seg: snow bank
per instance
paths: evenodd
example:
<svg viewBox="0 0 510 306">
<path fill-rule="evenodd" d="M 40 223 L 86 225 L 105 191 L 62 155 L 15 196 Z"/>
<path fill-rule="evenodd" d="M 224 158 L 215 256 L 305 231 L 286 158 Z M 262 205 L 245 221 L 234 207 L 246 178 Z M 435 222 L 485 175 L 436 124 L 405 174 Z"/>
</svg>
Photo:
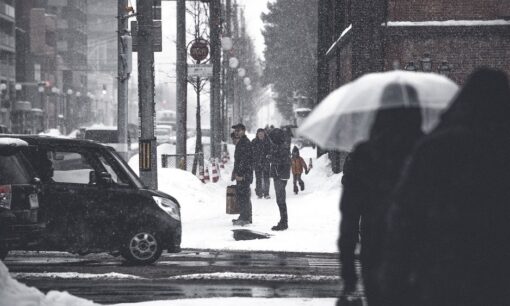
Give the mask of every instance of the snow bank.
<svg viewBox="0 0 510 306">
<path fill-rule="evenodd" d="M 13 146 L 15 147 L 28 146 L 28 143 L 25 141 L 21 139 L 17 138 L 12 138 L 7 137 L 3 138 L 0 138 L 0 145 L 3 146 Z"/>
<path fill-rule="evenodd" d="M 119 304 L 115 306 L 165 306 L 169 305 L 176 306 L 208 306 L 212 305 L 231 306 L 237 306 L 241 305 L 246 306 L 258 306 L 262 305 L 267 306 L 334 306 L 336 302 L 336 299 L 330 298 L 310 299 L 312 298 L 202 298 L 200 299 L 189 299 L 165 301 L 155 301 L 132 304 Z"/>
<path fill-rule="evenodd" d="M 234 183 L 230 181 L 233 164 L 234 146 L 229 144 L 228 148 L 231 159 L 220 172 L 221 177 L 218 183 L 202 184 L 199 179 L 189 172 L 171 168 L 159 168 L 158 177 L 159 189 L 175 197 L 181 205 L 181 211 L 183 227 L 182 248 L 243 250 L 287 251 L 298 252 L 337 252 L 337 242 L 340 219 L 340 215 L 338 207 L 341 189 L 341 174 L 333 174 L 330 169 L 330 163 L 326 155 L 316 160 L 316 151 L 310 147 L 301 148 L 301 154 L 307 163 L 312 157 L 313 167 L 308 175 L 303 175 L 306 189 L 297 195 L 293 194 L 292 177 L 287 183 L 287 203 L 289 219 L 289 229 L 281 232 L 273 232 L 269 229 L 279 221 L 279 213 L 275 198 L 274 187 L 272 181 L 270 191 L 271 199 L 257 199 L 254 193 L 255 181 L 252 185 L 252 192 L 253 224 L 245 227 L 257 231 L 274 234 L 270 239 L 243 241 L 235 241 L 231 230 L 235 228 L 231 220 L 239 216 L 225 214 L 226 198 L 226 187 Z M 134 156 L 128 164 L 138 173 L 138 156 Z M 158 155 L 176 147 L 172 145 L 163 145 L 158 147 Z M 158 156 L 158 164 L 161 165 L 160 156 Z"/>
<path fill-rule="evenodd" d="M 31 305 L 46 306 L 92 306 L 97 304 L 87 300 L 73 296 L 65 292 L 50 291 L 46 295 L 35 288 L 26 286 L 11 278 L 7 268 L 0 260 L 0 306 L 27 306 Z"/>
<path fill-rule="evenodd" d="M 339 276 L 310 275 L 281 274 L 268 274 L 246 273 L 220 272 L 215 273 L 192 274 L 184 275 L 180 275 L 169 277 L 169 279 L 174 280 L 215 280 L 215 281 L 224 279 L 227 280 L 248 280 L 271 281 L 295 281 L 293 282 L 302 281 L 314 282 L 331 281 L 339 281 Z"/>
</svg>

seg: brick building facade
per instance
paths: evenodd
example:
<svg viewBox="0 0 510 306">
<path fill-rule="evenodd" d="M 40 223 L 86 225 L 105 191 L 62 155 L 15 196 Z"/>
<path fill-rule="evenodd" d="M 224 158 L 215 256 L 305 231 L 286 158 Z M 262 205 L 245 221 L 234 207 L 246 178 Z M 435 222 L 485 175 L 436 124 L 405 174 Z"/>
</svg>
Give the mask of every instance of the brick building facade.
<svg viewBox="0 0 510 306">
<path fill-rule="evenodd" d="M 476 67 L 484 66 L 501 69 L 510 74 L 510 0 L 431 0 L 427 1 L 417 0 L 319 0 L 318 85 L 318 94 L 317 101 L 321 101 L 330 92 L 342 85 L 366 73 L 396 69 L 419 70 L 443 73 L 461 85 Z M 334 158 L 337 162 L 334 170 L 341 170 L 341 158 Z"/>
</svg>

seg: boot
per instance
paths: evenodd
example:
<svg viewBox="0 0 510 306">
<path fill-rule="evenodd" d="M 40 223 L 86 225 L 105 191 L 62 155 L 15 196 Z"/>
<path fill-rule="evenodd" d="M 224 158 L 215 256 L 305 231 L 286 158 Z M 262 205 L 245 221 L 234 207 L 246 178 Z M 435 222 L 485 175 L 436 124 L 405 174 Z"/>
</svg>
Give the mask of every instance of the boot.
<svg viewBox="0 0 510 306">
<path fill-rule="evenodd" d="M 288 229 L 288 223 L 284 221 L 280 221 L 277 225 L 272 227 L 271 229 L 274 231 L 280 231 Z"/>
<path fill-rule="evenodd" d="M 303 190 L 305 189 L 304 182 L 303 181 L 299 182 L 299 183 L 301 191 L 305 191 Z"/>
<path fill-rule="evenodd" d="M 299 190 L 297 185 L 294 185 L 294 193 L 297 194 L 298 194 L 298 192 Z"/>
</svg>

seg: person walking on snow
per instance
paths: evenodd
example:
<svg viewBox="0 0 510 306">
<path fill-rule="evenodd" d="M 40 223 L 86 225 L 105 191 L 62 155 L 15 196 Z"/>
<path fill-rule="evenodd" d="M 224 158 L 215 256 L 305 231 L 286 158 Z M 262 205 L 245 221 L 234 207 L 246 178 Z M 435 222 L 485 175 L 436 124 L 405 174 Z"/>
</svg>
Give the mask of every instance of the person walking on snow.
<svg viewBox="0 0 510 306">
<path fill-rule="evenodd" d="M 291 158 L 292 168 L 291 166 L 293 177 L 293 183 L 294 193 L 298 195 L 298 183 L 301 190 L 302 192 L 305 188 L 305 186 L 303 181 L 301 178 L 304 169 L 306 175 L 307 173 L 308 175 L 309 170 L 306 163 L 302 157 L 301 158 L 299 150 L 295 145 L 292 150 L 292 160 Z"/>
<path fill-rule="evenodd" d="M 288 227 L 288 219 L 286 201 L 286 193 L 285 189 L 287 181 L 290 177 L 290 170 L 291 164 L 288 147 L 285 141 L 285 134 L 281 129 L 275 128 L 269 133 L 269 137 L 272 143 L 270 158 L 270 176 L 273 177 L 274 187 L 276 195 L 276 199 L 280 214 L 280 220 L 277 225 L 272 227 L 272 230 L 277 231 L 286 230 Z"/>
<path fill-rule="evenodd" d="M 256 185 L 255 192 L 258 198 L 262 198 L 263 197 L 267 199 L 270 198 L 269 195 L 270 182 L 269 173 L 269 161 L 267 157 L 270 153 L 271 145 L 269 140 L 264 129 L 261 128 L 257 130 L 256 137 L 252 141 L 254 165 L 253 165 L 255 173 L 256 181 Z"/>
<path fill-rule="evenodd" d="M 240 123 L 232 126 L 239 141 L 235 146 L 233 175 L 236 181 L 236 195 L 238 204 L 240 208 L 240 213 L 239 218 L 233 220 L 233 225 L 241 225 L 241 226 L 252 223 L 252 206 L 250 198 L 250 188 L 253 178 L 253 173 L 252 146 L 250 141 L 245 134 L 246 130 L 245 126 Z"/>
</svg>

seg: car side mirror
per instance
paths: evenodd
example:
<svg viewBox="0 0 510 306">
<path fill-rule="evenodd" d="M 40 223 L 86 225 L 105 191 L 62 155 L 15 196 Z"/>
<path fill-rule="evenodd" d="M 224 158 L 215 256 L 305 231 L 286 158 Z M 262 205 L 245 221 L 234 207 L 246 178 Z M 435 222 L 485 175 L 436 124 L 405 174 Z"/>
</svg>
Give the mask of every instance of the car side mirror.
<svg viewBox="0 0 510 306">
<path fill-rule="evenodd" d="M 104 186 L 108 186 L 112 184 L 113 184 L 113 180 L 111 174 L 106 172 L 100 172 L 97 178 L 97 182 L 101 185 Z"/>
</svg>

